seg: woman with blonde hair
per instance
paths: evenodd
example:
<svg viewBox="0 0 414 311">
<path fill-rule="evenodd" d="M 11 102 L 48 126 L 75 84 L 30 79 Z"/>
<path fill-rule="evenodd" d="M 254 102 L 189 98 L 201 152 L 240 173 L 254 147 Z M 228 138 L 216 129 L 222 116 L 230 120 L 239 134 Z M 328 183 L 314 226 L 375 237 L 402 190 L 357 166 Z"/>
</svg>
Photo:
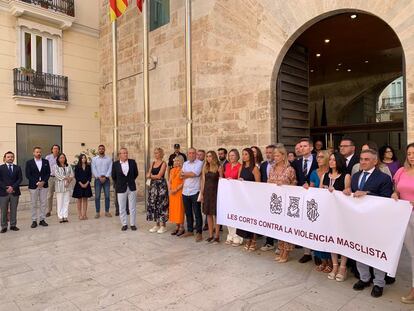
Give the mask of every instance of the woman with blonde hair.
<svg viewBox="0 0 414 311">
<path fill-rule="evenodd" d="M 316 156 L 316 160 L 318 164 L 318 168 L 312 171 L 310 177 L 310 186 L 306 182 L 303 187 L 307 189 L 310 187 L 320 188 L 319 187 L 324 174 L 328 173 L 329 169 L 329 163 L 330 151 L 326 150 L 320 150 Z M 327 273 L 332 273 L 332 262 L 330 253 L 317 251 L 314 251 L 314 256 L 320 259 L 320 264 L 316 268 L 317 271 Z"/>
<path fill-rule="evenodd" d="M 166 223 L 168 219 L 168 212 L 169 200 L 167 183 L 164 176 L 166 171 L 167 165 L 163 159 L 164 153 L 162 148 L 154 148 L 154 160 L 146 176 L 150 181 L 147 202 L 147 221 L 155 221 L 155 226 L 148 231 L 154 233 L 156 232 L 161 234 L 167 232 Z"/>
<path fill-rule="evenodd" d="M 224 178 L 229 179 L 238 179 L 239 171 L 241 167 L 240 159 L 240 155 L 237 149 L 233 149 L 229 151 L 228 156 L 229 160 L 224 167 L 222 174 Z M 243 238 L 236 234 L 236 228 L 227 225 L 228 231 L 227 239 L 225 244 L 236 246 L 240 246 L 243 242 Z"/>
<path fill-rule="evenodd" d="M 205 215 L 207 215 L 209 238 L 205 239 L 209 243 L 213 242 L 215 244 L 219 243 L 219 239 L 220 227 L 216 222 L 217 208 L 217 197 L 218 185 L 220 174 L 220 164 L 217 155 L 215 151 L 208 151 L 206 155 L 205 161 L 202 172 L 201 178 L 201 182 L 200 199 L 203 204 L 202 208 Z"/>
<path fill-rule="evenodd" d="M 273 183 L 279 186 L 284 185 L 296 185 L 297 183 L 296 174 L 294 169 L 290 165 L 287 155 L 287 151 L 283 144 L 277 144 L 274 151 L 274 164 L 271 169 L 269 175 L 268 183 Z M 276 255 L 275 260 L 280 263 L 284 263 L 288 261 L 289 253 L 294 250 L 295 245 L 279 240 L 278 243 L 278 247 L 280 254 Z"/>
<path fill-rule="evenodd" d="M 179 155 L 173 159 L 173 167 L 170 169 L 169 174 L 168 188 L 169 194 L 169 221 L 176 224 L 176 230 L 170 234 L 173 235 L 180 236 L 185 233 L 184 226 L 184 207 L 182 199 L 182 190 L 184 181 L 180 175 L 182 167 L 184 162 L 184 158 L 180 155 Z"/>
</svg>

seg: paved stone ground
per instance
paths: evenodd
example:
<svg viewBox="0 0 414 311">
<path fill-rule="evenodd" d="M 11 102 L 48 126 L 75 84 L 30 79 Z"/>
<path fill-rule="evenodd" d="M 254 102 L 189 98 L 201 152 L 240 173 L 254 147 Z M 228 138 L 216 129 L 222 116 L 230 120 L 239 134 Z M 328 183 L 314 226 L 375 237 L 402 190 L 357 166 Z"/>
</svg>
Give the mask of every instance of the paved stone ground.
<svg viewBox="0 0 414 311">
<path fill-rule="evenodd" d="M 411 276 L 407 255 L 404 250 L 396 283 L 386 287 L 384 296 L 378 299 L 370 298 L 370 288 L 362 292 L 352 291 L 352 284 L 356 281 L 353 277 L 342 283 L 328 280 L 325 274 L 315 272 L 313 263 L 299 264 L 297 260 L 301 254 L 301 250 L 296 250 L 291 261 L 285 264 L 279 264 L 273 261 L 273 254 L 260 252 L 246 253 L 243 249 L 224 245 L 208 245 L 204 242 L 196 244 L 192 238 L 176 238 L 167 233 L 162 235 L 148 233 L 151 224 L 146 223 L 144 213 L 139 213 L 139 231 L 121 232 L 118 217 L 93 219 L 93 210 L 89 209 L 89 221 L 77 221 L 75 214 L 75 206 L 71 206 L 70 223 L 59 224 L 55 217 L 49 218 L 50 227 L 30 229 L 30 213 L 27 209 L 19 213 L 19 232 L 8 232 L 0 236 L 0 310 L 10 311 L 17 310 L 180 310 L 364 310 L 411 310 L 410 306 L 399 303 L 400 296 L 408 292 Z"/>
</svg>

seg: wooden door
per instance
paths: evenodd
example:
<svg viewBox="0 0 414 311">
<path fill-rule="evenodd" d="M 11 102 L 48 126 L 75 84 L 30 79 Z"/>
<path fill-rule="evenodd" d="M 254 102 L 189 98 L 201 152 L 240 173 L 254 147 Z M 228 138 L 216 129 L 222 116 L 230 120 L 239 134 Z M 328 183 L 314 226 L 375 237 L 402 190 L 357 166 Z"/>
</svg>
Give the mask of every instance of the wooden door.
<svg viewBox="0 0 414 311">
<path fill-rule="evenodd" d="M 300 138 L 309 137 L 310 133 L 310 121 L 308 97 L 309 77 L 308 54 L 306 48 L 299 45 L 293 45 L 286 54 L 279 71 L 277 82 L 277 132 L 278 142 L 283 144 L 290 150 L 294 150 L 294 146 Z"/>
</svg>

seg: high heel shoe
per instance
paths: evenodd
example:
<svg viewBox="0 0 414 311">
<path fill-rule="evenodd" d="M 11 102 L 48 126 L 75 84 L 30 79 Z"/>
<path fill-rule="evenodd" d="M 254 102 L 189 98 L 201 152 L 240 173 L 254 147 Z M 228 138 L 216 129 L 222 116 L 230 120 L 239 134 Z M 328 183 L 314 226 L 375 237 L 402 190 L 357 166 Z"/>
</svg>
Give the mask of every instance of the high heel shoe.
<svg viewBox="0 0 414 311">
<path fill-rule="evenodd" d="M 329 278 L 327 279 L 334 280 L 336 279 L 336 276 L 338 272 L 338 264 L 333 264 L 333 268 L 332 272 L 329 273 L 327 277 Z"/>
<path fill-rule="evenodd" d="M 410 294 L 404 297 L 401 297 L 401 302 L 407 304 L 414 304 L 414 296 Z"/>
<path fill-rule="evenodd" d="M 345 268 L 341 267 L 341 269 L 344 269 L 344 272 L 342 273 L 337 273 L 335 279 L 338 282 L 344 282 L 347 278 L 347 270 L 345 266 Z"/>
</svg>

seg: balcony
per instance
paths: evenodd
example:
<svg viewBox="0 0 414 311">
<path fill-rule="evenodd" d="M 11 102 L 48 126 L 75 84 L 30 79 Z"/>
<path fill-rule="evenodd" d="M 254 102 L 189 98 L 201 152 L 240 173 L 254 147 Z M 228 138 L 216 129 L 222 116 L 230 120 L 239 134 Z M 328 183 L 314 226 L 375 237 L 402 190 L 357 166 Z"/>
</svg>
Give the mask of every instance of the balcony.
<svg viewBox="0 0 414 311">
<path fill-rule="evenodd" d="M 75 19 L 75 7 L 74 0 L 9 0 L 9 9 L 12 15 L 17 16 L 15 17 L 26 16 L 33 17 L 44 20 L 53 24 L 56 24 L 61 30 L 70 28 Z"/>
<path fill-rule="evenodd" d="M 19 0 L 26 3 L 28 3 L 39 6 L 43 8 L 58 12 L 74 17 L 74 0 Z"/>
<path fill-rule="evenodd" d="M 382 98 L 382 105 L 380 108 L 381 111 L 388 110 L 402 110 L 404 107 L 403 97 L 402 96 L 400 97 L 386 97 Z"/>
<path fill-rule="evenodd" d="M 48 108 L 52 108 L 65 109 L 68 103 L 68 77 L 46 73 L 36 72 L 32 69 L 20 68 L 14 68 L 13 72 L 14 92 L 13 97 L 18 105 L 33 106 Z"/>
</svg>

